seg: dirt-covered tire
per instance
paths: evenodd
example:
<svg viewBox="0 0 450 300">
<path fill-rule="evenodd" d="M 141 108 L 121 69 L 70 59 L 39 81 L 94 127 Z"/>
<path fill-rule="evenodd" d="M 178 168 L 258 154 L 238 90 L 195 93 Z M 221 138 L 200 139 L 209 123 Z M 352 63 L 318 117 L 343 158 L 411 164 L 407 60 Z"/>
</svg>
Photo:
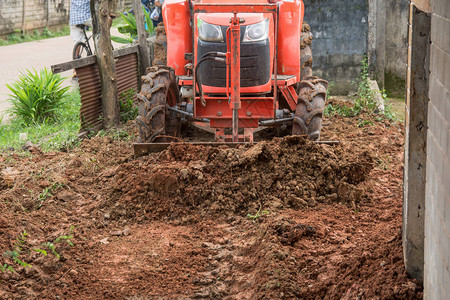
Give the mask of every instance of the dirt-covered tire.
<svg viewBox="0 0 450 300">
<path fill-rule="evenodd" d="M 180 134 L 181 125 L 180 120 L 175 113 L 171 112 L 167 109 L 180 103 L 179 91 L 174 71 L 172 68 L 164 66 L 158 66 L 147 69 L 147 75 L 142 77 L 142 85 L 141 90 L 137 97 L 139 101 L 139 115 L 136 120 L 139 130 L 139 142 L 169 142 L 175 140 Z"/>
<path fill-rule="evenodd" d="M 299 88 L 298 100 L 293 123 L 292 135 L 308 135 L 309 139 L 314 140 L 320 140 L 320 132 L 322 128 L 322 120 L 325 104 L 327 92 L 328 82 L 322 79 L 311 76 L 312 77 L 307 77 L 300 83 Z"/>
<path fill-rule="evenodd" d="M 311 48 L 311 44 L 313 39 L 310 29 L 310 26 L 306 23 L 302 23 L 302 30 L 300 40 L 300 56 L 301 62 L 300 60 L 301 70 L 300 75 L 301 81 L 308 77 L 312 76 L 312 64 L 313 60 Z"/>
</svg>

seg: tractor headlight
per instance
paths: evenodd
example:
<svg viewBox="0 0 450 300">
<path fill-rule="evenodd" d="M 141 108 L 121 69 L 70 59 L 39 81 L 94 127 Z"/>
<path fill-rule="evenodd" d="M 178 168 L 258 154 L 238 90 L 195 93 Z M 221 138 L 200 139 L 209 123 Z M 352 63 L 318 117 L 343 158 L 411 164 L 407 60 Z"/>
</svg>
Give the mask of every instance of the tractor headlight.
<svg viewBox="0 0 450 300">
<path fill-rule="evenodd" d="M 198 21 L 198 30 L 199 38 L 204 41 L 215 42 L 222 42 L 224 41 L 222 31 L 220 26 L 216 25 L 210 24 L 200 19 Z"/>
<path fill-rule="evenodd" d="M 269 30 L 269 19 L 266 19 L 256 24 L 248 25 L 246 28 L 245 34 L 244 35 L 243 42 L 253 42 L 260 41 L 264 40 L 268 38 Z"/>
</svg>

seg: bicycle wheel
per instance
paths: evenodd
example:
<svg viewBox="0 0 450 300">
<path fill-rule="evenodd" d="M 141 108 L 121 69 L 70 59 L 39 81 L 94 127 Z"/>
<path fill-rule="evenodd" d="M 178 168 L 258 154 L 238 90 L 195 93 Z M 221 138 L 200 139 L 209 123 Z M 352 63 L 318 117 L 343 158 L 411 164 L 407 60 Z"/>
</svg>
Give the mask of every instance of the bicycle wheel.
<svg viewBox="0 0 450 300">
<path fill-rule="evenodd" d="M 74 47 L 73 50 L 73 60 L 74 60 L 86 57 L 92 55 L 92 53 L 84 42 L 77 42 Z"/>
</svg>

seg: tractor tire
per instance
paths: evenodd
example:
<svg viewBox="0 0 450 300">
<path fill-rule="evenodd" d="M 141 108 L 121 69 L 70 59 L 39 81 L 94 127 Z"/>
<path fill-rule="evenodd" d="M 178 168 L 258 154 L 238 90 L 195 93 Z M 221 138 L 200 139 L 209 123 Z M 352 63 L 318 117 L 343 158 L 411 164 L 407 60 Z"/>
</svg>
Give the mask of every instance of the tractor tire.
<svg viewBox="0 0 450 300">
<path fill-rule="evenodd" d="M 300 39 L 300 59 L 301 59 L 300 63 L 301 69 L 300 75 L 301 81 L 308 77 L 312 76 L 312 64 L 313 60 L 311 48 L 311 45 L 313 38 L 312 34 L 310 30 L 310 26 L 306 23 L 302 23 L 302 31 Z"/>
<path fill-rule="evenodd" d="M 180 120 L 175 113 L 171 112 L 167 109 L 180 103 L 179 91 L 174 71 L 171 67 L 156 66 L 147 69 L 148 74 L 142 77 L 142 85 L 140 93 L 137 96 L 139 103 L 139 115 L 136 120 L 139 130 L 139 142 L 145 142 L 149 143 L 158 142 L 169 142 L 177 139 L 180 135 L 181 125 Z"/>
<path fill-rule="evenodd" d="M 292 135 L 308 135 L 309 139 L 314 140 L 320 140 L 320 133 L 322 126 L 322 120 L 324 109 L 327 93 L 328 82 L 322 79 L 315 77 L 306 77 L 300 84 L 297 105 L 293 122 Z"/>
</svg>

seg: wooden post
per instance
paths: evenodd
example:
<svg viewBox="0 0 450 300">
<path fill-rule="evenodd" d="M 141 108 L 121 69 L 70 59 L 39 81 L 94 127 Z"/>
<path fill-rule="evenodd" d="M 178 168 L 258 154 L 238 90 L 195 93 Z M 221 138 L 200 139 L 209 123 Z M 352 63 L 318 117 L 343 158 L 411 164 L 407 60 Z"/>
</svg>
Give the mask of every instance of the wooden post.
<svg viewBox="0 0 450 300">
<path fill-rule="evenodd" d="M 110 30 L 111 24 L 110 10 L 114 0 L 91 0 L 91 11 L 93 26 L 93 37 L 96 53 L 102 88 L 102 99 L 103 121 L 104 128 L 109 128 L 120 122 L 118 97 L 117 80 L 115 64 L 111 42 Z"/>
<path fill-rule="evenodd" d="M 26 0 L 22 0 L 22 33 L 25 33 L 25 25 L 26 9 Z"/>
<path fill-rule="evenodd" d="M 140 62 L 141 74 L 145 74 L 146 69 L 150 66 L 151 61 L 150 54 L 150 50 L 147 44 L 147 32 L 145 29 L 145 23 L 143 11 L 140 0 L 133 0 L 132 3 L 135 16 L 136 20 L 136 25 L 138 34 L 138 38 L 140 58 Z"/>
</svg>

